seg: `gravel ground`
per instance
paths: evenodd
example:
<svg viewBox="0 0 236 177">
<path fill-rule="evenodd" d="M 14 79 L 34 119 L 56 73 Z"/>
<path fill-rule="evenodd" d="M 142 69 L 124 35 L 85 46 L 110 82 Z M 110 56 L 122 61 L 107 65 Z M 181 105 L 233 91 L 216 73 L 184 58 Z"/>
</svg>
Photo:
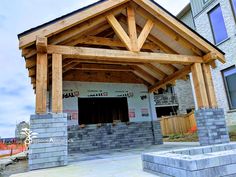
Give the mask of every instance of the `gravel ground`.
<svg viewBox="0 0 236 177">
<path fill-rule="evenodd" d="M 26 172 L 28 171 L 28 162 L 25 160 L 17 162 L 16 162 L 11 165 L 7 166 L 5 170 L 4 170 L 2 174 L 0 172 L 0 177 L 8 177 L 12 175 L 12 174 L 16 174 Z"/>
</svg>

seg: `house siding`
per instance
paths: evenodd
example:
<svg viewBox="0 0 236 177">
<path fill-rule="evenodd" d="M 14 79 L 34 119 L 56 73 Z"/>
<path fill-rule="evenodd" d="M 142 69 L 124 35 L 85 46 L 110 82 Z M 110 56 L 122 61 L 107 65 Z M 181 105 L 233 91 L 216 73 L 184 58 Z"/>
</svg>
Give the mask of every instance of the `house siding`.
<svg viewBox="0 0 236 177">
<path fill-rule="evenodd" d="M 187 12 L 183 14 L 180 18 L 181 18 L 181 22 L 182 21 L 187 25 L 193 29 L 195 29 L 195 24 L 194 24 L 192 11 L 187 11 Z"/>
<path fill-rule="evenodd" d="M 205 3 L 204 4 L 204 0 L 190 0 L 191 4 L 191 6 L 193 14 L 194 17 L 198 15 L 198 14 L 202 12 L 202 10 L 208 7 L 208 5 L 209 5 L 214 1 L 216 0 L 209 0 Z"/>
</svg>

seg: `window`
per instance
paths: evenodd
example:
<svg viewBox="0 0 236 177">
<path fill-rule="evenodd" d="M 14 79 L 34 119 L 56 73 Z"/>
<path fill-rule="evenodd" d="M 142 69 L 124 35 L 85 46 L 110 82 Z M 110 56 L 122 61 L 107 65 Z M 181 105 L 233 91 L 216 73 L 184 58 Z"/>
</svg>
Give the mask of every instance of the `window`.
<svg viewBox="0 0 236 177">
<path fill-rule="evenodd" d="M 235 66 L 234 66 L 227 69 L 222 72 L 223 74 L 225 86 L 228 98 L 230 109 L 236 109 L 236 70 Z"/>
<path fill-rule="evenodd" d="M 209 16 L 214 37 L 215 43 L 218 44 L 223 41 L 227 39 L 228 37 L 227 31 L 226 28 L 223 17 L 222 11 L 220 5 L 217 5 L 216 7 L 209 12 Z"/>
<path fill-rule="evenodd" d="M 232 6 L 234 12 L 234 16 L 236 16 L 236 0 L 231 0 Z"/>
</svg>

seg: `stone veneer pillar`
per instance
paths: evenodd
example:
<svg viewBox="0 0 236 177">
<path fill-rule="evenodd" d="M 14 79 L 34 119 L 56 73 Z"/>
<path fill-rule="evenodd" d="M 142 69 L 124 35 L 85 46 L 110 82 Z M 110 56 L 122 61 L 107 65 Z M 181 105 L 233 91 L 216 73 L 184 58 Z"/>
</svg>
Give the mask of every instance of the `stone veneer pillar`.
<svg viewBox="0 0 236 177">
<path fill-rule="evenodd" d="M 29 148 L 29 169 L 32 170 L 61 166 L 67 165 L 68 148 L 67 121 L 67 114 L 56 114 L 50 113 L 52 114 L 38 115 L 32 115 L 30 121 L 30 129 L 33 133 L 37 133 L 36 138 L 33 138 L 33 141 Z"/>
<path fill-rule="evenodd" d="M 156 120 L 152 122 L 153 124 L 153 132 L 154 140 L 154 144 L 157 145 L 163 144 L 163 137 L 161 129 L 160 120 L 159 118 L 158 120 Z"/>
<path fill-rule="evenodd" d="M 218 144 L 229 143 L 230 141 L 225 119 L 224 110 L 222 109 L 200 109 L 195 111 L 195 116 L 197 124 L 198 130 L 199 141 L 201 146 L 211 145 Z"/>
</svg>

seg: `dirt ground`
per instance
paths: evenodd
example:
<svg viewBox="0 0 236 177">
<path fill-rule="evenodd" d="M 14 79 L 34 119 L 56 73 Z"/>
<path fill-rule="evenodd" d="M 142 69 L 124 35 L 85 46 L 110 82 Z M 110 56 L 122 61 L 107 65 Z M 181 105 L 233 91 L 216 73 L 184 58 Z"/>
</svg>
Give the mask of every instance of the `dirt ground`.
<svg viewBox="0 0 236 177">
<path fill-rule="evenodd" d="M 23 173 L 28 171 L 28 161 L 24 160 L 22 161 L 20 161 L 6 167 L 6 169 L 2 172 L 4 173 L 0 173 L 0 177 L 8 177 L 14 174 Z"/>
<path fill-rule="evenodd" d="M 197 142 L 199 141 L 197 133 L 190 134 L 186 133 L 188 134 L 175 134 L 167 136 L 164 136 L 163 139 L 164 142 Z M 231 142 L 232 141 L 236 141 L 236 132 L 231 132 L 229 134 Z"/>
</svg>

